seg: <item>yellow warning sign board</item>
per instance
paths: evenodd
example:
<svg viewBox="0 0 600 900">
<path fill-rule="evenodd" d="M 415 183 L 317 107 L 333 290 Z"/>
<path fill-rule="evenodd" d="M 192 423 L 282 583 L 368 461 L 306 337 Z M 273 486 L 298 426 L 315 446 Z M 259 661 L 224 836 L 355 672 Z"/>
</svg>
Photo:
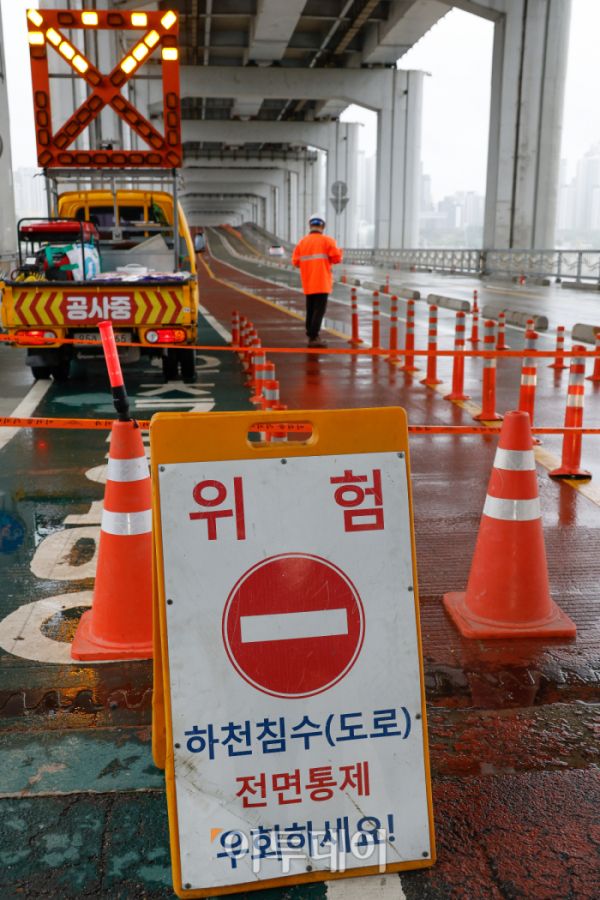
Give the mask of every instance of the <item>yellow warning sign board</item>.
<svg viewBox="0 0 600 900">
<path fill-rule="evenodd" d="M 255 889 L 429 866 L 435 858 L 406 417 L 400 408 L 344 411 L 193 414 L 161 413 L 153 418 L 150 428 L 153 483 L 155 624 L 154 760 L 166 772 L 174 884 L 179 897 L 208 897 Z M 291 427 L 265 433 L 289 440 L 256 441 L 258 425 L 289 423 Z"/>
</svg>

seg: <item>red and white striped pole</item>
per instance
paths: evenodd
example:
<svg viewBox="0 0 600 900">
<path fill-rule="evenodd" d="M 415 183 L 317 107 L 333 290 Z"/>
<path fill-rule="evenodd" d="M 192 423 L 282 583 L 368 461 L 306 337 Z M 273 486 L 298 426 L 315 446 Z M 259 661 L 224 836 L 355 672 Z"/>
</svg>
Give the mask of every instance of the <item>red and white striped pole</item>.
<svg viewBox="0 0 600 900">
<path fill-rule="evenodd" d="M 240 345 L 240 319 L 238 311 L 232 311 L 232 340 L 231 342 L 232 346 L 236 347 Z"/>
<path fill-rule="evenodd" d="M 596 343 L 595 354 L 594 367 L 592 375 L 587 377 L 586 381 L 587 380 L 594 381 L 592 382 L 600 381 L 600 331 L 596 335 Z"/>
<path fill-rule="evenodd" d="M 280 403 L 280 394 L 279 381 L 274 379 L 272 380 L 265 380 L 263 387 L 263 393 L 264 397 L 263 402 L 263 408 L 268 411 L 287 410 L 287 406 Z"/>
<path fill-rule="evenodd" d="M 390 352 L 390 360 L 397 360 L 398 338 L 398 297 L 392 294 L 391 301 L 390 330 L 389 346 Z"/>
<path fill-rule="evenodd" d="M 379 291 L 373 292 L 372 311 L 373 318 L 372 327 L 372 349 L 380 349 L 380 324 Z"/>
<path fill-rule="evenodd" d="M 343 275 L 341 280 L 344 285 L 347 281 L 346 273 L 346 269 L 343 269 Z"/>
<path fill-rule="evenodd" d="M 389 294 L 389 275 L 386 275 L 386 282 L 384 287 L 383 290 L 384 293 Z"/>
<path fill-rule="evenodd" d="M 498 329 L 498 338 L 496 348 L 496 350 L 508 350 L 511 348 L 506 344 L 505 337 L 505 313 L 504 311 L 499 314 Z"/>
<path fill-rule="evenodd" d="M 556 352 L 562 354 L 564 350 L 564 333 L 565 331 L 564 326 L 557 326 L 557 333 Z M 560 355 L 560 356 L 557 355 L 553 363 L 548 366 L 549 368 L 558 369 L 564 369 L 568 368 L 564 360 L 564 356 Z"/>
<path fill-rule="evenodd" d="M 247 323 L 245 342 L 244 365 L 245 369 L 249 367 L 252 348 L 254 345 L 254 341 L 257 337 L 257 332 L 253 327 L 251 322 Z"/>
<path fill-rule="evenodd" d="M 406 353 L 404 359 L 404 364 L 400 367 L 401 371 L 410 372 L 418 371 L 418 368 L 415 366 L 414 357 L 409 351 L 414 351 L 414 343 L 415 339 L 414 332 L 414 300 L 409 299 L 407 302 L 407 310 L 406 314 L 407 318 L 406 326 L 405 347 Z"/>
<path fill-rule="evenodd" d="M 521 384 L 518 411 L 529 413 L 530 425 L 534 425 L 535 395 L 537 379 L 537 358 L 533 357 L 524 357 L 522 365 Z M 537 346 L 538 334 L 532 330 L 526 330 L 525 350 L 537 351 Z"/>
<path fill-rule="evenodd" d="M 449 400 L 463 400 L 470 399 L 470 396 L 464 393 L 464 357 L 455 355 L 454 359 L 452 381 L 452 389 L 450 394 L 445 395 L 444 399 Z M 455 350 L 463 351 L 465 348 L 465 312 L 459 311 L 456 315 L 455 338 Z"/>
<path fill-rule="evenodd" d="M 496 360 L 494 356 L 493 358 L 484 358 L 483 367 L 482 408 L 482 412 L 472 417 L 476 420 L 483 421 L 496 421 L 504 418 L 495 410 L 496 398 Z M 494 321 L 489 320 L 484 323 L 484 350 L 494 351 L 496 342 L 496 327 Z"/>
<path fill-rule="evenodd" d="M 525 283 L 525 275 L 524 270 L 522 270 L 519 282 L 521 285 Z"/>
<path fill-rule="evenodd" d="M 351 288 L 351 307 L 352 311 L 351 315 L 352 331 L 351 343 L 359 344 L 363 342 L 359 334 L 359 320 L 358 311 L 357 292 L 355 287 Z"/>
<path fill-rule="evenodd" d="M 471 343 L 475 343 L 480 342 L 479 335 L 479 309 L 477 303 L 477 292 L 475 289 L 474 294 L 474 299 L 472 315 L 472 327 L 471 336 L 469 340 Z"/>
<path fill-rule="evenodd" d="M 247 371 L 248 379 L 244 384 L 252 388 L 254 387 L 254 364 L 255 354 L 261 349 L 261 340 L 256 336 L 254 336 L 251 341 L 247 359 L 248 361 L 248 367 Z"/>
<path fill-rule="evenodd" d="M 432 304 L 429 308 L 428 351 L 433 351 L 437 354 L 438 314 L 438 307 Z M 433 385 L 444 383 L 437 376 L 437 355 L 427 356 L 427 373 L 425 378 L 420 380 L 420 384 Z"/>
<path fill-rule="evenodd" d="M 245 340 L 247 325 L 247 319 L 244 315 L 240 315 L 240 334 L 239 345 L 242 349 L 245 345 Z M 243 358 L 243 352 L 238 351 L 238 355 Z"/>
<path fill-rule="evenodd" d="M 249 402 L 260 403 L 262 399 L 263 384 L 266 368 L 266 352 L 262 349 L 255 352 L 252 358 L 252 368 L 253 376 L 252 381 L 254 389 L 254 393 Z"/>
<path fill-rule="evenodd" d="M 585 365 L 585 357 L 571 357 L 567 404 L 564 427 L 581 428 L 583 424 Z M 551 477 L 570 479 L 586 479 L 591 478 L 591 473 L 581 468 L 581 459 L 582 437 L 581 433 L 564 434 L 563 442 L 561 466 L 549 473 Z M 586 348 L 580 344 L 572 347 L 573 352 L 585 352 Z"/>
</svg>

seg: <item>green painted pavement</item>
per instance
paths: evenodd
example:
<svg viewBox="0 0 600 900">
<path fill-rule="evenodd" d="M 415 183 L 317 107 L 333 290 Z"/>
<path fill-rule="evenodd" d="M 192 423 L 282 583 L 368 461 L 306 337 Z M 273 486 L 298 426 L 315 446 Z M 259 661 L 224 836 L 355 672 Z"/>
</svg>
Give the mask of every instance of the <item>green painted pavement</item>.
<svg viewBox="0 0 600 900">
<path fill-rule="evenodd" d="M 164 773 L 153 765 L 151 749 L 151 733 L 149 728 L 93 728 L 79 731 L 28 732 L 7 733 L 0 735 L 0 795 L 83 792 L 101 792 L 164 789 Z"/>
<path fill-rule="evenodd" d="M 69 555 L 73 579 L 39 578 L 30 568 L 36 550 L 49 537 L 73 527 L 64 523 L 68 516 L 88 513 L 93 502 L 103 499 L 104 485 L 85 476 L 88 471 L 106 464 L 108 431 L 21 429 L 0 452 L 0 621 L 25 604 L 50 597 L 93 589 L 93 581 L 81 566 L 87 561 L 90 549 L 84 537 Z M 122 662 L 100 666 L 44 664 L 0 649 L 0 731 L 13 728 L 42 729 L 81 728 L 90 725 L 133 725 L 150 723 L 151 661 Z M 209 402 L 215 410 L 252 409 L 239 357 L 227 351 L 197 353 L 199 368 L 197 383 L 189 386 L 177 381 L 164 385 L 160 360 L 143 359 L 123 368 L 134 414 L 145 419 L 162 409 L 188 410 Z M 34 414 L 41 416 L 66 416 L 101 417 L 114 415 L 106 366 L 101 359 L 87 361 L 88 366 L 74 365 L 73 377 L 66 383 L 53 382 Z M 199 319 L 199 342 L 224 347 L 225 341 L 203 317 Z M 13 361 L 7 352 L 0 357 L 0 377 L 14 378 L 13 366 L 3 370 L 2 364 Z M 77 618 L 65 623 L 61 640 L 68 640 L 77 624 Z M 31 378 L 29 370 L 23 365 L 24 377 Z M 16 351 L 15 361 L 23 355 Z"/>
<path fill-rule="evenodd" d="M 139 900 L 160 900 L 173 897 L 166 798 L 163 792 L 125 793 L 18 799 L 0 799 L 0 897 L 4 900 L 38 900 L 42 896 L 54 900 Z M 236 894 L 237 900 L 325 900 L 327 890 L 324 883 Z"/>
</svg>

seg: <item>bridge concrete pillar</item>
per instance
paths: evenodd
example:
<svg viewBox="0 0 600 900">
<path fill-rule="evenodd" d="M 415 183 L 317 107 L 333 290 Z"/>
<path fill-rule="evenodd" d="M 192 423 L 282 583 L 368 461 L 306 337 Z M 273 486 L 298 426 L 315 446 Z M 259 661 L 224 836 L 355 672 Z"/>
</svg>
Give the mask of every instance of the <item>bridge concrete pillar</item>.
<svg viewBox="0 0 600 900">
<path fill-rule="evenodd" d="M 495 21 L 484 236 L 484 247 L 500 249 L 515 248 L 541 249 L 554 247 L 560 153 L 571 0 L 481 0 L 463 7 Z"/>
<path fill-rule="evenodd" d="M 328 225 L 327 230 L 330 235 L 334 236 L 339 246 L 346 247 L 355 246 L 357 238 L 358 216 L 357 188 L 358 184 L 358 129 L 362 126 L 352 123 L 337 122 L 331 124 L 329 132 L 330 137 L 327 156 L 327 165 L 326 200 L 324 214 Z M 334 199 L 333 186 L 337 182 L 342 182 L 347 186 L 346 200 L 345 208 L 338 213 L 332 201 Z"/>
<path fill-rule="evenodd" d="M 0 83 L 0 234 L 0 254 L 8 259 L 10 254 L 10 264 L 7 268 L 13 268 L 17 244 L 17 237 L 13 178 L 12 169 L 10 127 L 8 100 L 6 77 L 3 77 Z M 1 60 L 5 60 L 1 15 L 0 17 L 0 43 L 2 51 Z"/>
<path fill-rule="evenodd" d="M 418 247 L 419 222 L 421 131 L 423 84 L 424 73 L 419 71 L 393 70 L 391 88 L 378 113 L 378 131 L 375 227 L 375 246 L 382 249 Z"/>
</svg>

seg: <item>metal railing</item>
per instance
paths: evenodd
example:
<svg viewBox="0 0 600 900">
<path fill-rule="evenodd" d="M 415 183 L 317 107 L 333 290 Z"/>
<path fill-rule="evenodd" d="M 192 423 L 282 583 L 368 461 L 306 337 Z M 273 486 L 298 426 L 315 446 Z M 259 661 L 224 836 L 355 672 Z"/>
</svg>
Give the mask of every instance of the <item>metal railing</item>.
<svg viewBox="0 0 600 900">
<path fill-rule="evenodd" d="M 537 278 L 572 279 L 577 282 L 600 282 L 600 250 L 520 250 L 516 249 L 498 250 L 463 249 L 344 249 L 344 262 L 371 265 L 392 265 L 404 270 L 429 271 L 441 271 L 459 274 L 518 276 Z"/>
</svg>

